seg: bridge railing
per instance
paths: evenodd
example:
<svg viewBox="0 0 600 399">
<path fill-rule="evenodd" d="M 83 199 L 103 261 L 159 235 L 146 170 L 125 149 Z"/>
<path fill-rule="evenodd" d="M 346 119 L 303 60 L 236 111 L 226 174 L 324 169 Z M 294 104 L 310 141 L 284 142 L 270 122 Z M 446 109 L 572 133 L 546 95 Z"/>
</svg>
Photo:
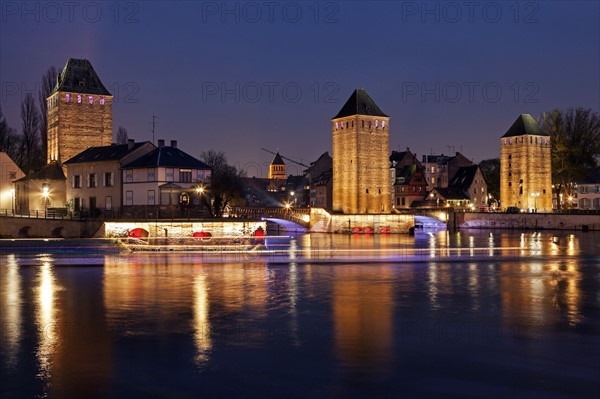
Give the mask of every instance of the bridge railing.
<svg viewBox="0 0 600 399">
<path fill-rule="evenodd" d="M 307 217 L 310 215 L 310 208 L 278 208 L 256 207 L 233 207 L 230 212 L 230 216 L 241 218 L 276 218 L 288 220 L 296 223 L 305 227 L 309 225 L 309 221 Z"/>
</svg>

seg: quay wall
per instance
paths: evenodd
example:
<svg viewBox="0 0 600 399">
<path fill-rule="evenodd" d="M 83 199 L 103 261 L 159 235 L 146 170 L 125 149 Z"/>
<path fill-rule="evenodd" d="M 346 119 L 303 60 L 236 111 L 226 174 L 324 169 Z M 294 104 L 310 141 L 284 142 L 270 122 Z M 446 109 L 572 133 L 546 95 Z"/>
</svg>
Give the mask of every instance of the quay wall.
<svg viewBox="0 0 600 399">
<path fill-rule="evenodd" d="M 4 217 L 0 216 L 0 238 L 98 238 L 104 236 L 104 225 L 102 221 L 96 220 L 45 219 L 44 218 Z"/>
<path fill-rule="evenodd" d="M 358 227 L 363 229 L 367 227 L 372 228 L 375 234 L 380 233 L 382 228 L 389 228 L 389 233 L 409 233 L 409 229 L 414 226 L 414 215 L 408 214 L 331 214 L 321 208 L 311 208 L 310 219 L 310 232 L 329 233 L 347 233 L 351 232 L 353 228 Z"/>
<path fill-rule="evenodd" d="M 596 214 L 563 214 L 541 213 L 521 213 L 517 214 L 495 213 L 456 213 L 457 224 L 460 229 L 476 228 L 477 229 L 538 229 L 573 230 L 591 230 L 600 231 L 600 215 Z"/>
</svg>

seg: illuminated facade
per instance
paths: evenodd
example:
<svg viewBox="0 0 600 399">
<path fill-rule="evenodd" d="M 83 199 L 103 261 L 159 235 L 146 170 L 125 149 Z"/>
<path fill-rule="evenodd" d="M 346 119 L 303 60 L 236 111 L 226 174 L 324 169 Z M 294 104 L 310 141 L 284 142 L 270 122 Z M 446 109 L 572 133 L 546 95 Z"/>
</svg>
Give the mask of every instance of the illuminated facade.
<svg viewBox="0 0 600 399">
<path fill-rule="evenodd" d="M 112 141 L 112 96 L 102 83 L 88 60 L 70 58 L 58 78 L 57 84 L 47 100 L 48 104 L 48 154 L 47 163 L 57 161 L 61 164 L 89 147 L 110 145 Z"/>
<path fill-rule="evenodd" d="M 286 174 L 286 166 L 282 158 L 278 152 L 269 166 L 269 179 L 286 179 L 287 175 Z"/>
<path fill-rule="evenodd" d="M 367 214 L 388 213 L 390 209 L 390 192 L 391 188 L 389 166 L 389 117 L 381 111 L 364 89 L 356 89 L 336 116 L 331 120 L 332 128 L 333 154 L 333 211 L 348 214 Z"/>
<path fill-rule="evenodd" d="M 539 210 L 548 212 L 552 210 L 551 155 L 551 143 L 549 135 L 541 130 L 535 120 L 528 114 L 521 114 L 509 129 L 502 137 L 500 143 L 501 150 L 500 155 L 500 193 L 501 207 L 505 209 L 509 207 L 516 207 L 527 210 Z"/>
<path fill-rule="evenodd" d="M 15 206 L 15 193 L 13 185 L 13 181 L 22 178 L 24 174 L 7 153 L 0 150 L 0 209 L 14 210 Z"/>
</svg>

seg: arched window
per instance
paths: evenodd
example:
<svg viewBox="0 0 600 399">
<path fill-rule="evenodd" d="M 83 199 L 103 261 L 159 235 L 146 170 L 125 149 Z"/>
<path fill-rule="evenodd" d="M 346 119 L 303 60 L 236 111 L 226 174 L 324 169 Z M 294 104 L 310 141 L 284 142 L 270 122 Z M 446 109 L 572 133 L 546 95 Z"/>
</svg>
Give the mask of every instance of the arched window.
<svg viewBox="0 0 600 399">
<path fill-rule="evenodd" d="M 67 93 L 65 98 L 67 103 L 69 103 L 71 99 L 71 97 L 70 93 Z"/>
<path fill-rule="evenodd" d="M 382 121 L 382 128 L 385 128 L 385 121 Z"/>
<path fill-rule="evenodd" d="M 335 126 L 336 130 L 340 129 L 339 128 L 339 123 L 337 122 L 336 121 Z"/>
<path fill-rule="evenodd" d="M 375 127 L 378 128 L 379 126 L 378 120 L 375 120 Z"/>
<path fill-rule="evenodd" d="M 361 123 L 361 127 L 363 127 L 364 129 L 365 123 L 364 125 L 364 120 L 362 120 Z"/>
</svg>

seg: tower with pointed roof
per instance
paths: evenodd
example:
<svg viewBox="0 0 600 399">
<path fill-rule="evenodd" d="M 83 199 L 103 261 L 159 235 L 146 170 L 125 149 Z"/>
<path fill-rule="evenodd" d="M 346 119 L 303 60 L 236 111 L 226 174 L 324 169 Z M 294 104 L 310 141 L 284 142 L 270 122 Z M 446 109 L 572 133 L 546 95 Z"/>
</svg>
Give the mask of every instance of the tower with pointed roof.
<svg viewBox="0 0 600 399">
<path fill-rule="evenodd" d="M 74 59 L 70 58 L 58 78 L 56 86 L 47 99 L 48 105 L 48 150 L 47 163 L 56 161 L 61 164 L 82 151 L 90 147 L 111 145 L 112 140 L 112 96 L 102 83 L 89 61 L 85 59 Z"/>
<path fill-rule="evenodd" d="M 278 152 L 277 152 L 274 158 L 269 167 L 269 179 L 287 179 L 286 170 L 286 166 L 282 158 Z"/>
<path fill-rule="evenodd" d="M 389 118 L 376 104 L 364 89 L 356 89 L 335 117 L 331 119 L 333 148 L 333 211 L 348 214 L 365 214 L 388 213 L 390 209 L 389 140 Z"/>
<path fill-rule="evenodd" d="M 500 200 L 502 208 L 513 207 L 518 207 L 525 210 L 552 211 L 551 152 L 551 143 L 549 134 L 541 130 L 534 118 L 528 114 L 521 114 L 501 138 L 500 165 Z"/>
</svg>

